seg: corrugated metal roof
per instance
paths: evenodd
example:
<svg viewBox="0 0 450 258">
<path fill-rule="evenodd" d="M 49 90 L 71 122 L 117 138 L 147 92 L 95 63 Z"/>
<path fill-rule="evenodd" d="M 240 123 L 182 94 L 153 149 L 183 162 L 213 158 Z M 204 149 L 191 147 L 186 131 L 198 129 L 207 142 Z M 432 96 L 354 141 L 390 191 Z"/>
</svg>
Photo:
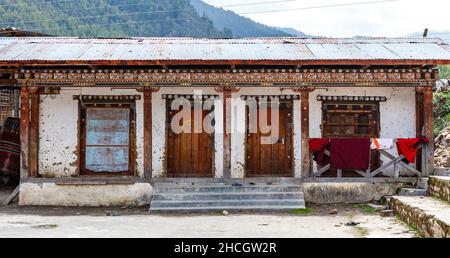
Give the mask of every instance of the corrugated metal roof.
<svg viewBox="0 0 450 258">
<path fill-rule="evenodd" d="M 206 60 L 290 60 L 294 61 L 311 60 L 440 60 L 450 62 L 450 47 L 444 40 L 428 38 L 362 38 L 342 39 L 320 38 L 260 38 L 226 39 L 169 38 L 139 38 L 117 39 L 92 39 L 45 37 L 37 38 L 0 38 L 0 61 L 93 61 L 97 60 L 114 61 L 124 60 L 129 61 Z"/>
</svg>

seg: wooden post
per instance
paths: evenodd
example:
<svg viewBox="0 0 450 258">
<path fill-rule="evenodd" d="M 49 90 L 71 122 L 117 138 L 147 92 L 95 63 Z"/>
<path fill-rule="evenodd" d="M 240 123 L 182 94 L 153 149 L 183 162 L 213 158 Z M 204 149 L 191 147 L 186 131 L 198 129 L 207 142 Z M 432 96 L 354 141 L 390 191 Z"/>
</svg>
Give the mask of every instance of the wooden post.
<svg viewBox="0 0 450 258">
<path fill-rule="evenodd" d="M 232 93 L 230 89 L 223 89 L 223 126 L 224 130 L 223 135 L 223 176 L 226 180 L 231 178 L 231 150 L 232 146 L 231 141 L 231 103 L 231 99 Z"/>
<path fill-rule="evenodd" d="M 301 160 L 302 164 L 301 168 L 302 176 L 303 178 L 307 178 L 312 177 L 311 164 L 311 156 L 309 148 L 309 94 L 309 90 L 303 90 L 299 93 L 301 93 L 301 150 Z"/>
<path fill-rule="evenodd" d="M 433 94 L 432 87 L 431 86 L 427 87 L 420 87 L 416 88 L 416 133 L 417 137 L 425 136 L 430 142 L 427 146 L 418 152 L 417 164 L 417 168 L 421 170 L 422 176 L 426 177 L 434 173 L 434 146 L 433 123 L 434 122 L 433 115 Z"/>
<path fill-rule="evenodd" d="M 424 107 L 424 89 L 425 88 L 421 87 L 420 88 L 416 88 L 416 137 L 420 137 L 423 136 L 424 122 L 424 113 L 423 115 Z M 421 149 L 417 152 L 416 167 L 416 168 L 422 172 L 426 171 L 426 163 L 424 151 L 425 150 Z"/>
<path fill-rule="evenodd" d="M 152 93 L 157 90 L 153 88 L 146 88 L 141 91 L 144 95 L 144 104 L 143 102 L 144 110 L 144 117 L 143 121 L 144 125 L 144 179 L 152 179 Z"/>
<path fill-rule="evenodd" d="M 21 151 L 21 155 L 20 176 L 21 180 L 28 178 L 29 174 L 29 110 L 30 112 L 29 94 L 28 89 L 26 84 L 22 84 L 20 99 L 21 104 L 20 115 L 20 131 Z"/>
<path fill-rule="evenodd" d="M 423 112 L 424 126 L 423 135 L 431 142 L 428 144 L 423 152 L 425 153 L 425 171 L 422 170 L 423 176 L 428 176 L 434 174 L 434 142 L 433 125 L 434 121 L 433 116 L 433 91 L 431 86 L 426 88 L 424 93 Z"/>
<path fill-rule="evenodd" d="M 29 96 L 31 104 L 30 107 L 30 118 L 29 139 L 29 177 L 37 177 L 39 168 L 39 114 L 39 95 L 37 89 L 31 91 Z"/>
</svg>

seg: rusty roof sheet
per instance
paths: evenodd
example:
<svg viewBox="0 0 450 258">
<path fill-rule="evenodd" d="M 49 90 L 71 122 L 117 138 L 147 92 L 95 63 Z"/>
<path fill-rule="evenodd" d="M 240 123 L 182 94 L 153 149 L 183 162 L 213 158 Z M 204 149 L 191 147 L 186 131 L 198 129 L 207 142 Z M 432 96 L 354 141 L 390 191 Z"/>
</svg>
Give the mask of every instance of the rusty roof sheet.
<svg viewBox="0 0 450 258">
<path fill-rule="evenodd" d="M 0 61 L 93 61 L 99 60 L 108 61 L 153 61 L 188 60 L 269 60 L 278 61 L 289 60 L 293 61 L 312 60 L 375 60 L 442 60 L 450 64 L 450 46 L 444 40 L 429 38 L 357 38 L 345 39 L 323 38 L 259 38 L 225 39 L 175 38 L 137 38 L 115 39 L 94 39 L 51 37 L 23 38 L 14 37 L 10 38 L 0 38 Z"/>
</svg>

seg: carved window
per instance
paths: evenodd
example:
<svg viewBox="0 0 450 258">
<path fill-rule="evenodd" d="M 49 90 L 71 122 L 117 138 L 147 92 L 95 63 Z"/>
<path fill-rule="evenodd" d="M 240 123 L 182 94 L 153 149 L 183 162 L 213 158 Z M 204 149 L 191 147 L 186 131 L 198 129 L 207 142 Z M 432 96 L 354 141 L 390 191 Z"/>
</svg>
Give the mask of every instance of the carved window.
<svg viewBox="0 0 450 258">
<path fill-rule="evenodd" d="M 323 137 L 332 138 L 340 138 L 363 137 L 374 138 L 379 137 L 380 125 L 379 102 L 353 102 L 335 101 L 333 102 L 323 102 L 322 107 L 322 133 Z"/>
</svg>

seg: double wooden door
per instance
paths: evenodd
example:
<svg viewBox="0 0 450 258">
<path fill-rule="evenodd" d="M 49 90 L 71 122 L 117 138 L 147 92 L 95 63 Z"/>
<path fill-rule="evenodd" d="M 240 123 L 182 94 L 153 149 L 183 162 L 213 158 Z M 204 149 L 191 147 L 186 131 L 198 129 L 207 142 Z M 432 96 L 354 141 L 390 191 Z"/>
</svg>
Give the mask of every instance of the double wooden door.
<svg viewBox="0 0 450 258">
<path fill-rule="evenodd" d="M 182 118 L 179 124 L 181 128 L 191 128 L 181 132 L 175 132 L 172 129 L 172 121 L 177 114 L 182 111 L 182 108 L 175 110 L 171 110 L 170 102 L 167 109 L 168 110 L 167 119 L 167 173 L 168 177 L 213 177 L 213 166 L 214 136 L 214 132 L 207 132 L 203 126 L 203 122 L 213 111 L 201 110 L 201 122 L 199 119 L 195 119 L 194 114 L 195 113 L 193 104 L 191 109 L 187 112 L 191 116 L 187 119 Z M 194 128 L 201 128 L 201 132 L 196 132 Z"/>
<path fill-rule="evenodd" d="M 246 130 L 246 177 L 293 177 L 293 101 L 284 101 L 279 103 L 279 108 L 274 109 L 269 105 L 257 105 L 256 118 L 254 113 L 251 108 L 247 107 L 246 118 L 246 122 L 247 126 Z M 262 130 L 265 124 L 273 130 L 278 126 L 278 133 L 273 134 L 266 129 Z M 272 120 L 273 112 L 278 112 L 279 119 Z M 261 123 L 261 118 L 267 117 L 267 119 Z M 256 126 L 250 124 L 257 122 Z M 262 108 L 267 108 L 267 111 L 262 110 Z"/>
</svg>

